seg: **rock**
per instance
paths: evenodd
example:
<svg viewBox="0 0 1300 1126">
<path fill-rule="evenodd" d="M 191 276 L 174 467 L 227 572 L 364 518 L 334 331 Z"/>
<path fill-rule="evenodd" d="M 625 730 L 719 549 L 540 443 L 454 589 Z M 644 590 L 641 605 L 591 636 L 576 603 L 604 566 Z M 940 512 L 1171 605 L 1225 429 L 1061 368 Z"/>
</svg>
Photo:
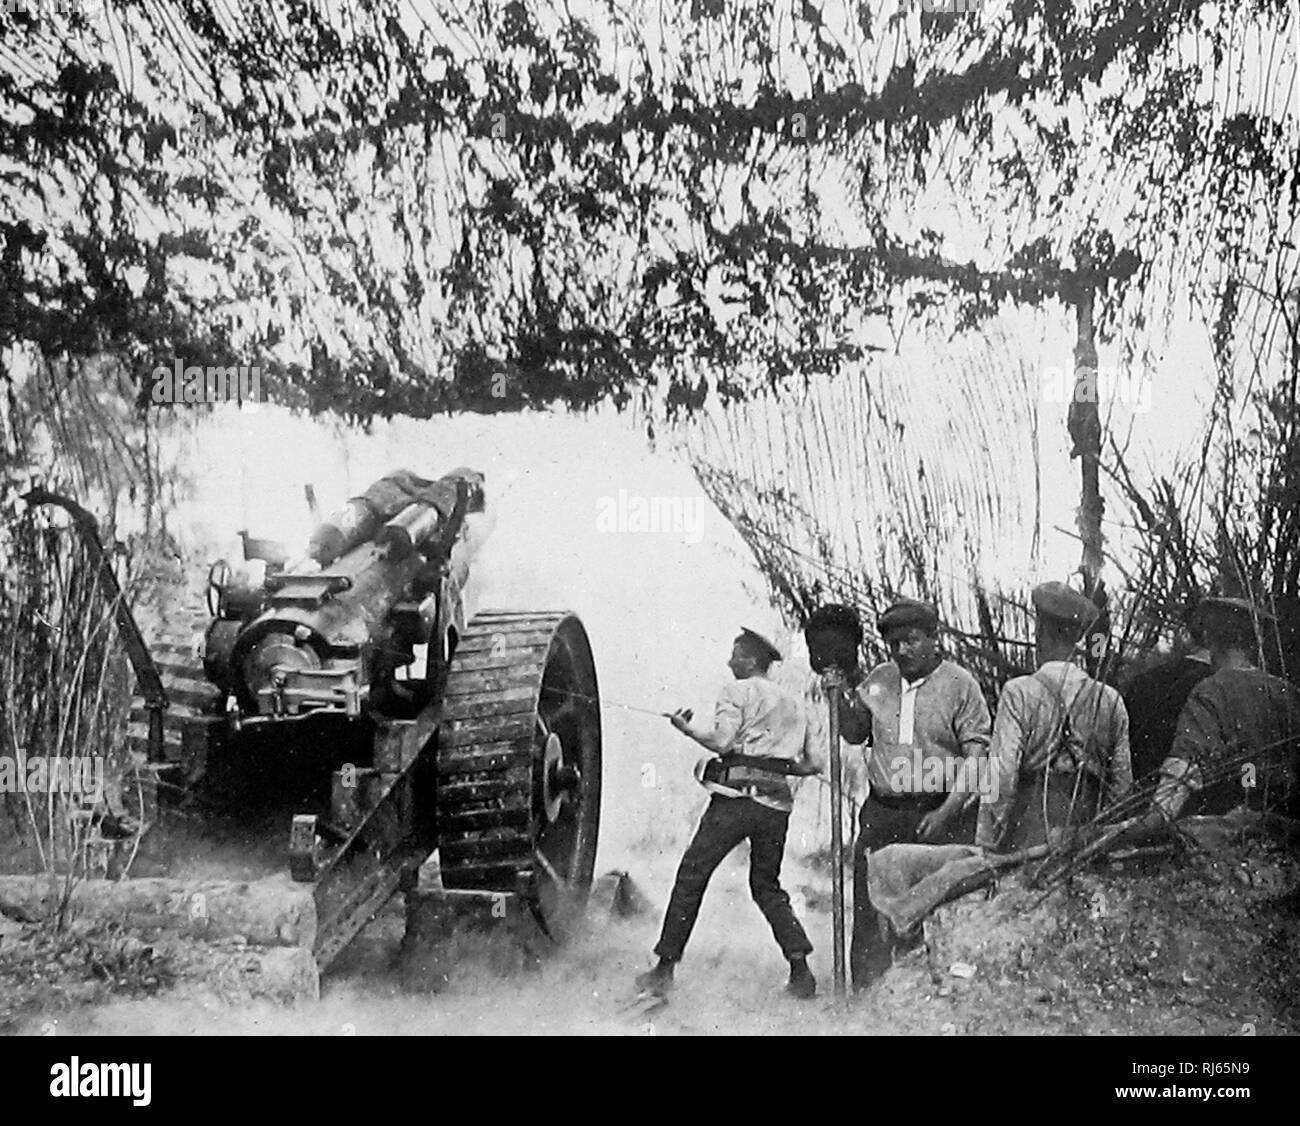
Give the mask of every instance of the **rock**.
<svg viewBox="0 0 1300 1126">
<path fill-rule="evenodd" d="M 177 976 L 181 981 L 215 993 L 227 1005 L 237 1005 L 253 998 L 265 998 L 281 1004 L 318 1000 L 320 996 L 320 976 L 311 951 L 304 948 L 272 947 L 229 950 L 208 944 L 189 944 L 183 952 L 178 951 L 179 971 Z"/>
<path fill-rule="evenodd" d="M 588 902 L 589 911 L 596 915 L 624 918 L 642 914 L 650 907 L 649 902 L 626 871 L 614 870 L 603 875 L 594 882 Z"/>
<path fill-rule="evenodd" d="M 136 933 L 173 933 L 209 941 L 240 936 L 253 946 L 313 947 L 315 941 L 316 917 L 311 887 L 291 881 L 286 875 L 251 882 L 149 878 L 116 881 L 92 879 L 74 885 L 70 908 L 77 919 L 112 921 Z M 48 876 L 0 876 L 0 900 L 29 912 L 45 915 L 54 896 Z"/>
</svg>

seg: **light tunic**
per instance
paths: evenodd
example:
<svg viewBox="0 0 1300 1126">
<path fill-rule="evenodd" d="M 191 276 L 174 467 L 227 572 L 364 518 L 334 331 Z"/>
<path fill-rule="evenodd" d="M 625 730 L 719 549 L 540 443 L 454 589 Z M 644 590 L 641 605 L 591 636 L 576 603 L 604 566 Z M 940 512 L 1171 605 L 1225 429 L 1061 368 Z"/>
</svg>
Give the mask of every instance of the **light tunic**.
<svg viewBox="0 0 1300 1126">
<path fill-rule="evenodd" d="M 793 761 L 810 761 L 806 748 L 811 737 L 804 704 L 788 691 L 761 675 L 730 681 L 720 692 L 715 709 L 714 738 L 731 753 L 761 758 L 772 758 Z M 788 812 L 793 808 L 793 794 L 788 777 L 754 768 L 735 766 L 728 771 L 728 785 L 761 804 Z"/>
<path fill-rule="evenodd" d="M 983 753 L 990 740 L 989 710 L 976 680 L 965 668 L 945 659 L 926 677 L 914 682 L 904 681 L 895 662 L 886 662 L 874 668 L 856 689 L 854 705 L 871 711 L 872 745 L 865 749 L 867 772 L 872 791 L 890 793 L 933 793 L 933 785 L 926 785 L 926 776 L 948 778 L 955 773 L 948 761 Z"/>
</svg>

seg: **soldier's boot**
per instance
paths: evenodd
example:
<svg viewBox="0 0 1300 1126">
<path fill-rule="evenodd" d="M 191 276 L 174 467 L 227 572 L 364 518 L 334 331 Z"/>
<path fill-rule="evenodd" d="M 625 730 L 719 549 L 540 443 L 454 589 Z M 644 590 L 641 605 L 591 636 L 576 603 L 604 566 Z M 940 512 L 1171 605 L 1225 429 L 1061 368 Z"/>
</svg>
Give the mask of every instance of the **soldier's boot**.
<svg viewBox="0 0 1300 1126">
<path fill-rule="evenodd" d="M 785 991 L 792 996 L 799 999 L 810 999 L 816 995 L 816 979 L 807 964 L 806 958 L 801 957 L 790 960 L 790 976 Z"/>
<path fill-rule="evenodd" d="M 640 992 L 657 996 L 665 996 L 672 989 L 674 982 L 673 976 L 674 964 L 661 958 L 658 963 L 649 970 L 637 975 L 635 979 L 636 987 Z"/>
</svg>

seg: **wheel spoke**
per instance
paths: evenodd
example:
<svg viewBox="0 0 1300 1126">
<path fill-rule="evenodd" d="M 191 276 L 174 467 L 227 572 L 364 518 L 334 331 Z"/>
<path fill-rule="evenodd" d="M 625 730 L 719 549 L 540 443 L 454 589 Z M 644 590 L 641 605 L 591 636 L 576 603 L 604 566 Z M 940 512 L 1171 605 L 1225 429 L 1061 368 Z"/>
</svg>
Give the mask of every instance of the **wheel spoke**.
<svg viewBox="0 0 1300 1126">
<path fill-rule="evenodd" d="M 534 857 L 542 871 L 555 883 L 562 885 L 567 882 L 565 876 L 556 870 L 549 859 L 539 846 L 534 851 Z"/>
<path fill-rule="evenodd" d="M 574 828 L 574 819 L 570 813 L 570 806 L 566 803 L 557 819 L 546 827 L 538 836 L 534 851 L 546 856 L 553 872 L 558 873 L 558 878 L 569 879 L 573 860 L 571 855 L 575 837 Z"/>
</svg>

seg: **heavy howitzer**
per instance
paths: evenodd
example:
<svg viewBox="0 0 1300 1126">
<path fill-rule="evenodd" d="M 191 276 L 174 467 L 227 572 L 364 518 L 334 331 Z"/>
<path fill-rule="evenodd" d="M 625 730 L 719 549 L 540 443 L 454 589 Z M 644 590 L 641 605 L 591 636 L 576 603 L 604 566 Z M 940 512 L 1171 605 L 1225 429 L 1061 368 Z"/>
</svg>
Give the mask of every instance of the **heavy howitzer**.
<svg viewBox="0 0 1300 1126">
<path fill-rule="evenodd" d="M 445 664 L 464 625 L 461 591 L 469 571 L 466 516 L 484 511 L 483 478 L 475 472 L 461 469 L 433 483 L 401 470 L 384 477 L 315 530 L 305 558 L 284 571 L 270 570 L 258 585 L 221 566 L 209 574 L 216 616 L 205 636 L 204 669 L 210 681 L 227 694 L 229 714 L 236 723 L 274 721 L 336 711 L 354 719 L 370 709 L 384 714 L 408 712 L 421 700 L 416 688 L 401 688 L 398 673 L 416 662 L 416 646 L 434 644 L 431 674 L 418 679 L 436 682 L 436 665 Z"/>
<path fill-rule="evenodd" d="M 399 887 L 412 892 L 421 866 L 436 848 L 443 889 L 519 896 L 553 935 L 585 897 L 593 872 L 599 811 L 601 760 L 599 700 L 589 644 L 578 618 L 567 613 L 492 611 L 465 620 L 462 593 L 476 544 L 470 517 L 485 510 L 483 478 L 464 468 L 433 482 L 402 470 L 385 476 L 316 529 L 300 559 L 281 567 L 288 553 L 244 536 L 246 555 L 261 554 L 265 567 L 215 565 L 209 573 L 210 623 L 205 633 L 203 669 L 219 695 L 201 722 L 202 752 L 188 755 L 191 776 L 223 774 L 218 791 L 232 790 L 230 763 L 249 758 L 237 750 L 273 755 L 291 746 L 308 769 L 329 773 L 328 804 L 292 817 L 288 863 L 295 880 L 313 883 L 318 927 L 314 951 L 323 969 Z"/>
</svg>

